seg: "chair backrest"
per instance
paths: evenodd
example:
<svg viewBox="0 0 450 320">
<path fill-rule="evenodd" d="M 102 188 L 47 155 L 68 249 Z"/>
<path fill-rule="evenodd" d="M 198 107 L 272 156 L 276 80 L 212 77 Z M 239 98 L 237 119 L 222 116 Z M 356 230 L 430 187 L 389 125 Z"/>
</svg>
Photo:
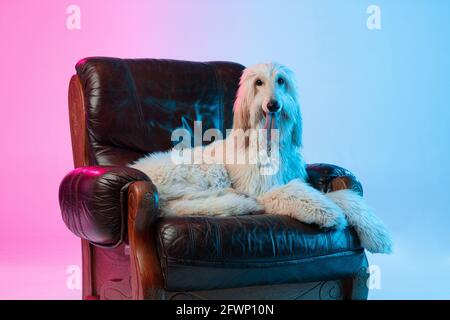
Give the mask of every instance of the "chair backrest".
<svg viewBox="0 0 450 320">
<path fill-rule="evenodd" d="M 135 160 L 147 153 L 166 150 L 172 147 L 171 135 L 174 129 L 182 127 L 193 131 L 194 121 L 202 121 L 202 131 L 215 127 L 223 132 L 232 126 L 232 108 L 243 66 L 233 62 L 194 62 L 170 60 L 142 59 L 124 59 L 100 57 L 93 57 L 80 60 L 76 66 L 77 74 L 73 76 L 69 88 L 69 107 L 75 166 L 92 165 L 124 165 Z"/>
</svg>

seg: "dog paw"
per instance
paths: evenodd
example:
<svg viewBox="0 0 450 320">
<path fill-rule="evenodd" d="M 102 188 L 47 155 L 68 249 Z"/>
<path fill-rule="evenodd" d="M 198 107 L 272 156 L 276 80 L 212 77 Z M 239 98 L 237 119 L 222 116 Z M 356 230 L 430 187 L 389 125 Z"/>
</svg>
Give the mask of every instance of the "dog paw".
<svg viewBox="0 0 450 320">
<path fill-rule="evenodd" d="M 315 212 L 311 215 L 313 218 L 313 223 L 317 224 L 319 227 L 323 228 L 344 229 L 348 224 L 344 214 L 342 210 L 338 207 L 331 204 L 327 204 L 326 206 L 322 207 L 316 208 Z"/>
<path fill-rule="evenodd" d="M 384 225 L 378 224 L 379 225 L 364 229 L 360 227 L 355 227 L 358 235 L 361 242 L 362 247 L 372 253 L 390 254 L 393 250 L 393 242 L 390 233 Z"/>
</svg>

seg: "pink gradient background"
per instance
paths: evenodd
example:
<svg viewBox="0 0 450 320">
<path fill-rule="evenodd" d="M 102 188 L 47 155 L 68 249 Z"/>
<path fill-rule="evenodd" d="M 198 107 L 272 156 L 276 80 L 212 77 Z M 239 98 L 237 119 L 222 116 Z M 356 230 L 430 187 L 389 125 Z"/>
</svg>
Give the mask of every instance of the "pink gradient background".
<svg viewBox="0 0 450 320">
<path fill-rule="evenodd" d="M 0 190 L 1 199 L 0 246 L 0 298 L 51 299 L 78 299 L 81 295 L 80 290 L 69 290 L 66 286 L 66 266 L 81 264 L 80 241 L 67 230 L 60 217 L 57 195 L 59 182 L 72 167 L 71 149 L 67 105 L 67 88 L 70 77 L 74 72 L 74 64 L 82 57 L 96 55 L 128 57 L 164 57 L 183 58 L 178 53 L 190 39 L 183 34 L 184 30 L 174 24 L 183 14 L 182 5 L 178 5 L 179 10 L 146 1 L 21 1 L 2 1 L 0 5 L 0 29 L 2 42 L 0 65 L 0 83 L 2 110 L 0 132 L 1 151 Z M 66 25 L 66 7 L 72 3 L 81 6 L 81 30 L 67 30 Z M 170 11 L 171 19 L 167 19 Z M 189 52 L 184 53 L 189 58 Z"/>
<path fill-rule="evenodd" d="M 225 1 L 199 0 L 187 1 L 135 0 L 1 0 L 0 5 L 0 151 L 0 299 L 79 299 L 82 291 L 67 289 L 67 266 L 81 264 L 80 241 L 66 229 L 60 215 L 57 193 L 61 178 L 73 168 L 67 105 L 67 87 L 76 62 L 83 57 L 101 55 L 128 58 L 167 58 L 202 61 L 227 60 L 249 65 L 259 62 L 277 60 L 291 67 L 298 76 L 304 120 L 304 152 L 307 162 L 325 162 L 338 164 L 353 171 L 363 182 L 366 198 L 393 232 L 396 246 L 394 256 L 369 255 L 369 261 L 382 269 L 382 288 L 370 291 L 369 298 L 449 298 L 450 268 L 448 200 L 450 173 L 445 164 L 450 163 L 448 89 L 450 85 L 448 1 L 406 0 L 303 0 L 229 0 Z M 366 26 L 366 7 L 377 3 L 382 9 L 382 31 L 369 31 Z M 81 7 L 81 30 L 68 30 L 66 9 L 71 3 Z"/>
<path fill-rule="evenodd" d="M 242 55 L 231 45 L 239 28 L 239 24 L 230 25 L 239 3 L 219 4 L 212 1 L 199 1 L 190 4 L 186 1 L 135 1 L 77 0 L 73 1 L 49 0 L 19 0 L 0 2 L 0 35 L 2 40 L 0 66 L 0 92 L 2 107 L 0 133 L 1 153 L 0 187 L 1 203 L 0 242 L 0 299 L 79 299 L 82 293 L 78 290 L 69 290 L 66 286 L 66 268 L 70 265 L 81 265 L 80 241 L 67 230 L 60 216 L 57 194 L 59 184 L 63 176 L 72 169 L 72 160 L 67 105 L 67 87 L 76 62 L 83 57 L 99 55 L 125 57 L 143 57 L 197 60 L 231 60 L 242 61 Z M 81 30 L 70 30 L 66 28 L 67 8 L 71 3 L 81 7 Z"/>
</svg>

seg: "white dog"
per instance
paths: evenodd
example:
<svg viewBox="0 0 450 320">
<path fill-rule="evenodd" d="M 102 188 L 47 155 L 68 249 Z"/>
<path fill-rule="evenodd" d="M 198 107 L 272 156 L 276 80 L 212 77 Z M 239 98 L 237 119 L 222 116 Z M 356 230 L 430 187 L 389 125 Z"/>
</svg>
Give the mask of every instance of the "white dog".
<svg viewBox="0 0 450 320">
<path fill-rule="evenodd" d="M 369 251 L 375 253 L 391 253 L 392 243 L 389 233 L 382 222 L 365 203 L 362 198 L 351 190 L 341 190 L 325 194 L 307 184 L 306 165 L 300 152 L 302 145 L 302 122 L 294 75 L 287 67 L 274 63 L 255 65 L 244 70 L 234 106 L 233 128 L 226 139 L 216 141 L 204 147 L 182 149 L 176 148 L 170 151 L 151 154 L 138 160 L 130 166 L 146 173 L 157 187 L 161 202 L 161 210 L 164 215 L 217 215 L 222 216 L 264 213 L 286 215 L 305 223 L 313 223 L 325 228 L 343 228 L 348 224 L 354 227 L 364 247 Z M 173 156 L 182 154 L 182 157 Z"/>
</svg>

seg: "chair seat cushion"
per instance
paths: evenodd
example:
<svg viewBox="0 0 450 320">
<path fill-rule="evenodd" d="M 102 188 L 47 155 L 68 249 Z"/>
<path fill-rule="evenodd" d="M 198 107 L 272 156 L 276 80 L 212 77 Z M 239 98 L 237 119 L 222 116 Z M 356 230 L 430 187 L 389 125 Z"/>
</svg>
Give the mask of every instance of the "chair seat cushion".
<svg viewBox="0 0 450 320">
<path fill-rule="evenodd" d="M 343 230 L 324 230 L 312 225 L 305 224 L 285 216 L 267 215 L 251 215 L 231 217 L 164 217 L 159 219 L 156 226 L 157 243 L 166 290 L 175 291 L 215 289 L 259 285 L 329 280 L 350 277 L 358 272 L 365 259 L 364 252 L 354 230 L 350 227 Z"/>
</svg>

